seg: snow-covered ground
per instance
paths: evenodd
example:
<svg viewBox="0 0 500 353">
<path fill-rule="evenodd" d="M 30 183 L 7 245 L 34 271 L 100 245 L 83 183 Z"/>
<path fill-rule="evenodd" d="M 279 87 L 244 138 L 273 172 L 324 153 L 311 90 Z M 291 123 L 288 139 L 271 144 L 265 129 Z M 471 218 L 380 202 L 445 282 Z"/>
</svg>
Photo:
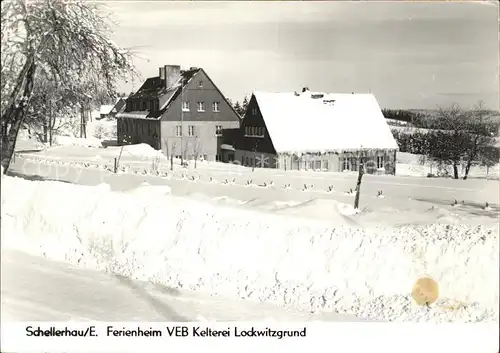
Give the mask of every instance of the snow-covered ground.
<svg viewBox="0 0 500 353">
<path fill-rule="evenodd" d="M 408 153 L 399 152 L 397 155 L 397 174 L 400 176 L 404 176 L 427 177 L 428 174 L 432 174 L 437 175 L 438 169 L 436 165 L 432 165 L 428 163 L 422 164 L 419 162 L 420 156 Z M 500 176 L 500 164 L 496 164 L 495 166 L 488 168 L 481 166 L 473 166 L 469 176 L 471 178 L 485 178 L 498 180 Z M 448 169 L 449 176 L 453 174 L 451 166 Z M 462 177 L 463 175 L 463 170 L 458 171 Z"/>
<path fill-rule="evenodd" d="M 353 203 L 353 195 L 350 191 L 355 187 L 357 173 L 333 173 L 306 171 L 285 171 L 258 168 L 253 171 L 249 168 L 231 164 L 207 162 L 199 162 L 196 170 L 193 165 L 183 168 L 176 164 L 171 172 L 169 162 L 158 152 L 145 145 L 136 145 L 123 148 L 112 147 L 97 149 L 68 146 L 50 149 L 41 153 L 28 153 L 17 157 L 12 169 L 13 173 L 29 175 L 36 179 L 52 179 L 87 185 L 110 184 L 113 189 L 122 190 L 132 188 L 145 181 L 153 185 L 170 185 L 174 195 L 246 208 L 250 207 L 283 214 L 291 214 L 322 219 L 331 219 L 340 205 Z M 355 222 L 396 225 L 403 224 L 424 224 L 435 223 L 496 225 L 498 221 L 499 188 L 498 181 L 481 179 L 458 180 L 434 178 L 365 175 L 361 191 L 361 207 L 363 212 L 354 217 Z M 117 174 L 111 173 L 113 169 L 113 159 L 121 153 L 120 166 Z M 161 163 L 156 171 L 152 166 L 157 158 Z M 99 154 L 91 158 L 91 152 Z M 484 209 L 487 202 L 490 208 Z"/>
<path fill-rule="evenodd" d="M 498 321 L 499 275 L 498 223 L 471 226 L 464 222 L 445 224 L 411 222 L 420 211 L 406 212 L 405 217 L 410 225 L 400 226 L 382 225 L 377 208 L 355 214 L 349 205 L 340 201 L 316 201 L 312 208 L 318 210 L 329 204 L 331 217 L 313 220 L 304 218 L 294 202 L 279 204 L 275 198 L 273 205 L 284 210 L 275 212 L 257 207 L 237 207 L 233 204 L 222 205 L 224 199 L 206 201 L 207 193 L 198 193 L 202 200 L 191 197 L 173 195 L 177 187 L 201 185 L 203 189 L 212 189 L 198 182 L 166 180 L 172 188 L 144 185 L 138 189 L 120 188 L 112 183 L 121 178 L 135 178 L 142 183 L 143 175 L 117 175 L 96 169 L 80 168 L 87 179 L 92 173 L 111 176 L 110 185 L 104 183 L 94 187 L 49 181 L 28 181 L 20 178 L 4 177 L 2 181 L 2 246 L 55 260 L 64 261 L 83 268 L 103 270 L 113 274 L 147 281 L 178 289 L 275 304 L 296 310 L 343 313 L 376 320 L 407 321 L 463 321 L 467 322 Z M 415 306 L 409 295 L 414 281 L 421 275 L 431 275 L 440 284 L 440 300 L 429 308 Z M 229 198 L 245 189 L 259 199 L 269 193 L 271 189 L 218 184 L 215 188 L 220 192 L 224 187 Z M 449 217 L 467 204 L 456 207 L 442 205 L 429 213 L 447 211 Z M 477 217 L 498 217 L 496 209 L 486 211 L 476 206 Z M 398 208 L 381 215 L 388 218 L 398 215 Z M 394 195 L 383 199 L 374 197 L 370 203 L 399 198 Z M 433 185 L 433 193 L 443 192 L 446 186 Z M 291 190 L 275 190 L 275 195 L 283 195 Z M 78 168 L 68 167 L 68 174 L 77 172 Z M 295 190 L 295 195 L 306 195 L 305 191 Z M 362 221 L 365 214 L 371 214 L 373 218 Z M 152 176 L 150 180 L 166 179 Z"/>
<path fill-rule="evenodd" d="M 4 249 L 1 255 L 1 291 L 2 303 L 1 318 L 2 322 L 11 321 L 176 321 L 255 321 L 266 320 L 289 321 L 358 321 L 355 317 L 331 314 L 315 315 L 303 312 L 286 310 L 270 304 L 249 302 L 232 298 L 204 296 L 156 284 L 134 280 L 129 278 L 98 271 L 88 270 L 30 255 L 19 251 Z"/>
</svg>

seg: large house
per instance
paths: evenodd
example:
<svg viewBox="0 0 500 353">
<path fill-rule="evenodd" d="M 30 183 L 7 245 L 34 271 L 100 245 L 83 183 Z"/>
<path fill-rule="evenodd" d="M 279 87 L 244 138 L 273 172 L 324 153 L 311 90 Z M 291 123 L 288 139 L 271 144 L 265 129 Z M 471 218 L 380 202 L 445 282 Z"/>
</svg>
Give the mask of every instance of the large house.
<svg viewBox="0 0 500 353">
<path fill-rule="evenodd" d="M 234 158 L 246 166 L 277 168 L 287 170 L 317 170 L 341 172 L 346 170 L 357 171 L 360 157 L 364 158 L 367 172 L 372 173 L 395 174 L 395 163 L 398 146 L 386 122 L 376 99 L 372 94 L 336 94 L 316 93 L 304 88 L 301 93 L 274 93 L 256 92 L 252 95 L 237 138 L 234 143 Z"/>
<path fill-rule="evenodd" d="M 177 65 L 166 65 L 159 68 L 159 76 L 148 78 L 137 92 L 127 98 L 125 110 L 117 114 L 117 135 L 119 144 L 129 144 L 146 143 L 157 149 L 161 149 L 165 155 L 193 159 L 197 157 L 207 160 L 221 160 L 220 151 L 223 143 L 222 136 L 223 129 L 239 128 L 241 118 L 207 74 L 202 68 L 192 67 L 188 70 L 183 70 Z"/>
</svg>

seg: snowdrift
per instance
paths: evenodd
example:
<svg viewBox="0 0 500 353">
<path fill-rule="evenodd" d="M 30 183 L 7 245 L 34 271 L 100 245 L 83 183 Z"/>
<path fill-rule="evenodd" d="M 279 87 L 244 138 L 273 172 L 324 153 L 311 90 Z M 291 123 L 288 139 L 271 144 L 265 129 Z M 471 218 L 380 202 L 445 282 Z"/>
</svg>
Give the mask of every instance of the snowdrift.
<svg viewBox="0 0 500 353">
<path fill-rule="evenodd" d="M 356 227 L 301 219 L 295 216 L 280 215 L 206 203 L 170 195 L 169 189 L 145 185 L 133 192 L 113 192 L 107 184 L 91 187 L 54 182 L 37 182 L 2 176 L 2 245 L 85 267 L 104 270 L 126 276 L 158 282 L 172 287 L 274 303 L 310 311 L 327 310 L 384 320 L 485 321 L 498 320 L 499 277 L 498 228 L 441 225 L 392 228 L 377 227 L 362 229 Z M 415 306 L 409 296 L 413 283 L 421 275 L 430 275 L 439 282 L 441 298 L 431 309 Z M 339 210 L 343 217 L 349 212 Z"/>
<path fill-rule="evenodd" d="M 69 136 L 68 136 L 59 135 L 54 137 L 54 145 L 65 146 L 91 147 L 102 147 L 101 140 L 97 138 L 93 137 L 84 138 L 80 138 Z"/>
</svg>

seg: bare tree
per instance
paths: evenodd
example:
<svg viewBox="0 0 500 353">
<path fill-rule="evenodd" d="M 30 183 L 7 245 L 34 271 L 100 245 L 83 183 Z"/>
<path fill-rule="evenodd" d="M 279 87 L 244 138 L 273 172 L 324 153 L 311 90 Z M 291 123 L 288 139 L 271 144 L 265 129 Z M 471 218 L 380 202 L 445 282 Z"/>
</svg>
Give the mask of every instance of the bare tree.
<svg viewBox="0 0 500 353">
<path fill-rule="evenodd" d="M 171 150 L 170 157 L 171 171 L 173 171 L 174 167 L 174 156 L 176 149 L 177 145 L 175 141 L 172 141 Z"/>
<path fill-rule="evenodd" d="M 189 140 L 187 139 L 186 138 L 183 142 L 182 154 L 181 161 L 181 165 L 183 166 L 187 165 L 188 154 L 189 144 Z"/>
<path fill-rule="evenodd" d="M 488 161 L 492 155 L 491 148 L 495 143 L 496 141 L 494 137 L 498 132 L 499 125 L 498 121 L 493 121 L 491 112 L 486 109 L 483 101 L 479 101 L 475 108 L 471 113 L 466 129 L 468 133 L 467 145 L 467 149 L 464 156 L 465 168 L 463 179 L 467 179 L 472 166 L 484 163 L 489 164 Z"/>
<path fill-rule="evenodd" d="M 169 145 L 169 139 L 167 138 L 163 140 L 166 147 L 167 157 L 168 158 L 170 158 L 170 170 L 173 171 L 174 167 L 174 156 L 176 148 L 176 143 L 173 139 L 172 141 L 171 148 Z"/>
<path fill-rule="evenodd" d="M 1 78 L 2 83 L 1 126 L 1 164 L 7 173 L 14 150 L 18 133 L 24 122 L 36 86 L 45 79 L 51 81 L 55 87 L 67 89 L 77 96 L 90 95 L 102 88 L 111 94 L 116 91 L 117 79 L 136 73 L 131 61 L 131 53 L 118 47 L 109 40 L 110 30 L 109 20 L 95 3 L 83 1 L 46 0 L 34 1 L 13 0 L 1 3 L 1 52 L 2 57 Z"/>
<path fill-rule="evenodd" d="M 196 136 L 194 141 L 193 144 L 194 162 L 194 166 L 196 170 L 197 166 L 197 161 L 199 157 L 202 152 L 202 147 L 203 149 L 202 143 L 199 137 L 197 136 Z"/>
<path fill-rule="evenodd" d="M 481 163 L 481 154 L 495 144 L 495 136 L 498 132 L 498 128 L 499 124 L 491 119 L 491 115 L 484 107 L 483 103 L 479 102 L 475 109 L 467 110 L 461 108 L 458 104 L 454 104 L 448 109 L 439 108 L 439 114 L 435 124 L 437 129 L 428 133 L 429 145 L 429 157 L 441 164 L 445 163 L 453 166 L 453 175 L 454 179 L 459 179 L 459 166 L 464 164 L 464 174 L 463 179 L 467 179 L 472 166 Z"/>
</svg>

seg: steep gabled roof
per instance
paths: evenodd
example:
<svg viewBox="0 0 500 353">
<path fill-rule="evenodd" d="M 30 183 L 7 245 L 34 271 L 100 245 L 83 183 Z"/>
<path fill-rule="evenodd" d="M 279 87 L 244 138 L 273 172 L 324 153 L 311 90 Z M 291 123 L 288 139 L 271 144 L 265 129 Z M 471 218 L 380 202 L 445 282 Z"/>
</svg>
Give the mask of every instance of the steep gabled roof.
<svg viewBox="0 0 500 353">
<path fill-rule="evenodd" d="M 226 97 L 218 87 L 212 80 L 209 76 L 204 69 L 200 68 L 200 69 L 205 75 L 210 82 L 217 91 L 220 94 L 231 109 L 236 115 L 239 119 L 240 123 L 242 119 L 242 118 L 238 112 L 235 109 L 233 105 Z"/>
<path fill-rule="evenodd" d="M 372 94 L 333 94 L 317 93 L 307 91 L 301 94 L 287 93 L 276 93 L 254 92 L 255 97 L 270 137 L 277 153 L 335 152 L 365 149 L 398 149 L 398 146 L 386 122 L 376 99 Z"/>
<path fill-rule="evenodd" d="M 144 111 L 131 112 L 125 113 L 125 112 L 117 114 L 117 118 L 125 118 L 160 119 L 163 114 L 181 93 L 183 89 L 190 81 L 201 69 L 197 68 L 195 69 L 185 70 L 181 70 L 181 75 L 177 82 L 170 87 L 164 87 L 164 80 L 159 77 L 154 77 L 148 78 L 137 92 L 127 98 L 130 99 L 154 99 L 164 97 L 165 99 L 165 103 L 159 107 L 159 110 L 154 112 L 150 112 L 144 117 Z"/>
</svg>

